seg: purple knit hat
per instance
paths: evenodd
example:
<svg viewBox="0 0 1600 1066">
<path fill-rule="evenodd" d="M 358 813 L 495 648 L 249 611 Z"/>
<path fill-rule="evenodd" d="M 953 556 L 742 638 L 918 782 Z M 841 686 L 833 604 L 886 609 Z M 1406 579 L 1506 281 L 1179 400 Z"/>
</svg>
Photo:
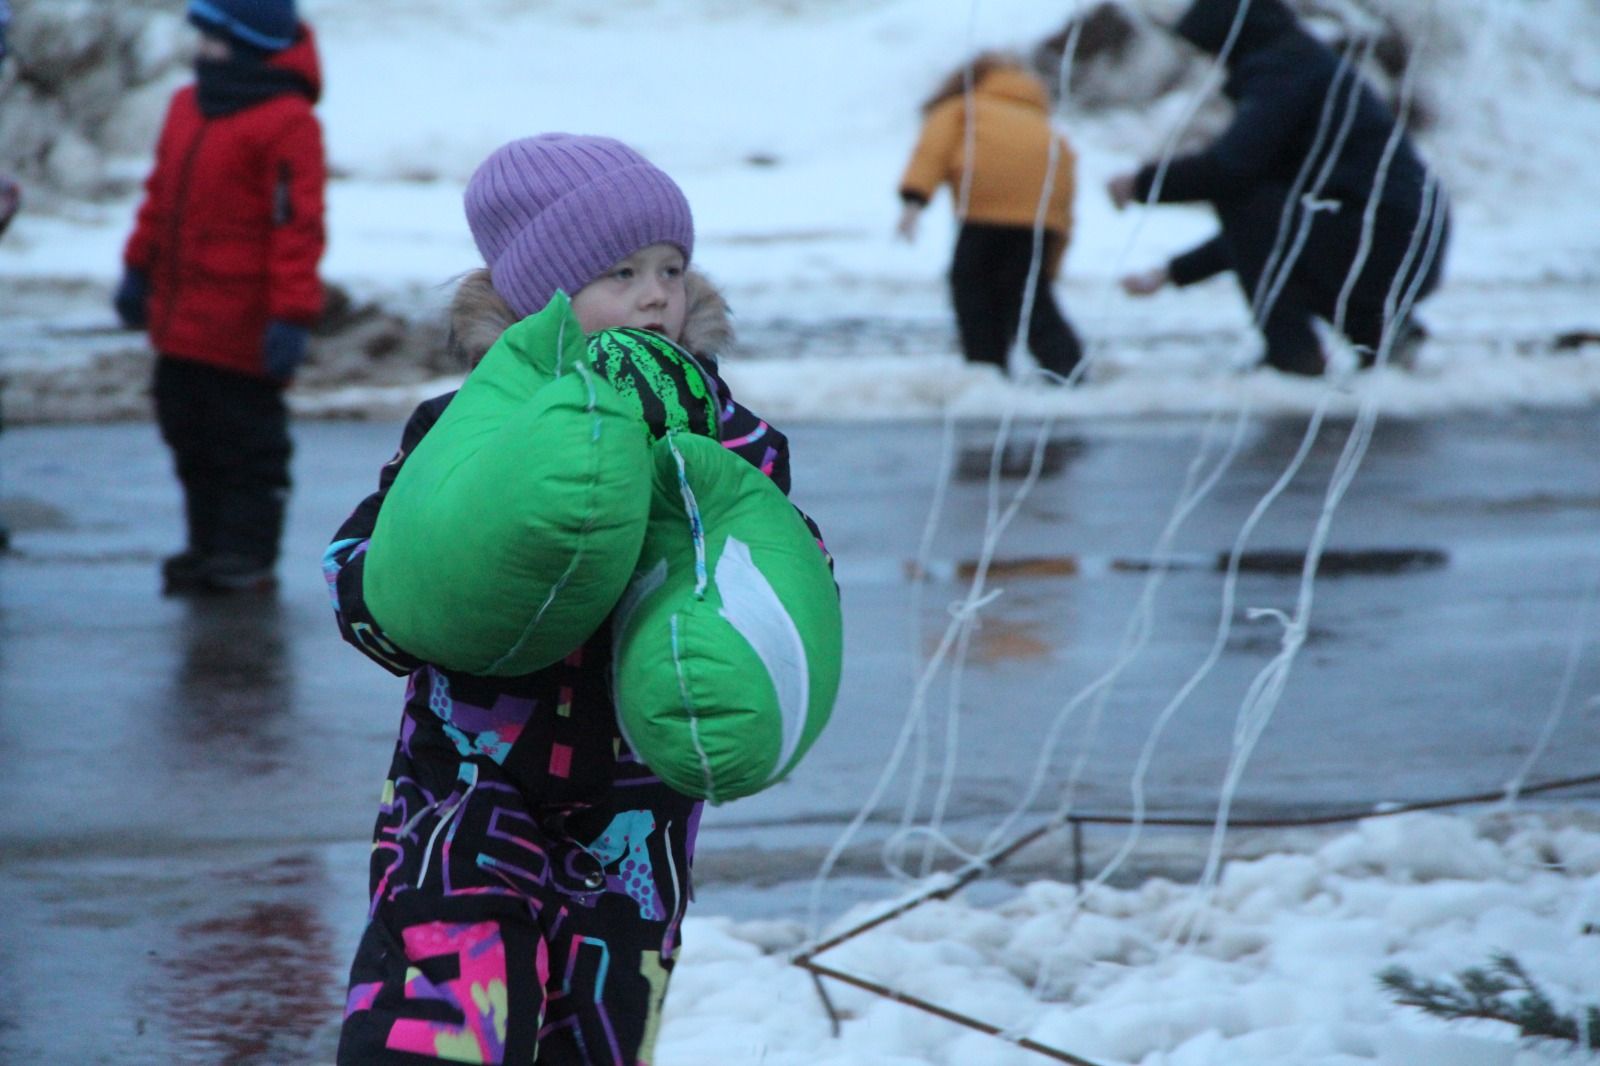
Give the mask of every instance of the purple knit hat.
<svg viewBox="0 0 1600 1066">
<path fill-rule="evenodd" d="M 688 201 L 673 180 L 631 148 L 610 138 L 549 132 L 511 142 L 496 150 L 478 167 L 466 186 L 465 209 L 469 227 L 491 273 L 492 285 L 518 315 L 526 316 L 543 309 L 558 289 L 574 294 L 617 262 L 654 243 L 669 243 L 681 249 L 687 263 L 693 251 L 693 223 Z"/>
</svg>

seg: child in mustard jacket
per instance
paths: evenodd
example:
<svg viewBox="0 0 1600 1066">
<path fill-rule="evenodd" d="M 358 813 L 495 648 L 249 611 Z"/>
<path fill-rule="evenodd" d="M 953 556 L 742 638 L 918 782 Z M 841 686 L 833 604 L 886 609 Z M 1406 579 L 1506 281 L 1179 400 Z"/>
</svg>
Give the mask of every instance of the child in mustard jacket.
<svg viewBox="0 0 1600 1066">
<path fill-rule="evenodd" d="M 919 215 L 941 185 L 948 185 L 960 227 L 950 273 L 950 285 L 963 351 L 968 361 L 1006 368 L 1031 278 L 1032 304 L 1026 336 L 1028 347 L 1044 371 L 1065 378 L 1081 358 L 1081 343 L 1056 302 L 1051 286 L 1071 236 L 1076 157 L 1069 143 L 1052 128 L 1047 87 L 1016 58 L 988 52 L 950 76 L 923 106 L 924 121 L 919 139 L 899 184 L 904 207 L 898 230 L 907 240 L 914 239 Z"/>
</svg>

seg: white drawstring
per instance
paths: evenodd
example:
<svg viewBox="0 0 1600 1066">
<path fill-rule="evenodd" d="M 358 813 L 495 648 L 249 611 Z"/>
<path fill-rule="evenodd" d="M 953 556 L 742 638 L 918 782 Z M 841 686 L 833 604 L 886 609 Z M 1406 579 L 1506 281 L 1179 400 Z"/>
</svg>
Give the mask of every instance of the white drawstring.
<svg viewBox="0 0 1600 1066">
<path fill-rule="evenodd" d="M 462 762 L 458 774 L 458 783 L 465 783 L 466 787 L 454 804 L 440 816 L 438 824 L 430 835 L 417 881 L 417 888 L 424 887 L 434 848 L 441 831 L 456 821 L 465 808 L 466 801 L 478 782 L 478 767 L 472 762 Z M 406 831 L 426 814 L 440 808 L 450 797 L 429 805 L 407 824 Z"/>
<path fill-rule="evenodd" d="M 696 498 L 687 478 L 685 461 L 675 442 L 673 434 L 669 433 L 665 439 L 674 457 L 677 469 L 680 492 L 682 496 L 695 550 L 695 567 L 696 583 L 694 593 L 696 599 L 702 599 L 708 582 L 705 538 L 703 522 Z"/>
</svg>

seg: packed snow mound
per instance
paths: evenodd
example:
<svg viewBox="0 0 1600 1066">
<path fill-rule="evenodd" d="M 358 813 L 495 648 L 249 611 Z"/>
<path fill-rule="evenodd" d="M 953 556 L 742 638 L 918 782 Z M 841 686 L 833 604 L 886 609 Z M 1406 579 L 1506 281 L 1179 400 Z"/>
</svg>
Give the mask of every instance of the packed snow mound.
<svg viewBox="0 0 1600 1066">
<path fill-rule="evenodd" d="M 1356 1066 L 1520 1066 L 1573 1061 L 1570 1045 L 1532 1045 L 1503 1022 L 1446 1022 L 1396 1004 L 1376 976 L 1391 965 L 1439 981 L 1506 951 L 1516 956 L 1564 1014 L 1595 1001 L 1595 930 L 1600 927 L 1600 825 L 1591 818 L 1409 816 L 1369 819 L 1312 851 L 1230 862 L 1211 890 L 1157 879 L 1130 890 L 1095 887 L 1081 896 L 1071 885 L 1038 881 L 994 908 L 958 900 L 928 903 L 827 953 L 820 962 L 1094 1062 L 1151 1066 Z M 1044 1059 L 901 1004 L 831 981 L 828 992 L 846 1020 L 836 1041 L 806 973 L 786 964 L 782 950 L 800 944 L 800 929 L 690 917 L 663 1029 L 660 1066 L 712 1061 L 735 1066 L 790 1063 L 1031 1066 Z M 851 928 L 888 903 L 844 916 L 832 932 Z"/>
</svg>

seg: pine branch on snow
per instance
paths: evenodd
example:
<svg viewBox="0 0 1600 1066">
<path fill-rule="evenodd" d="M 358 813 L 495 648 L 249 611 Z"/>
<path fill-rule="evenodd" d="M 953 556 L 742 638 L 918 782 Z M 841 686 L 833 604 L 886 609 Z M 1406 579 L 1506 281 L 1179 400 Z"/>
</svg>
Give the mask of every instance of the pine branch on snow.
<svg viewBox="0 0 1600 1066">
<path fill-rule="evenodd" d="M 1560 1040 L 1576 1044 L 1585 1039 L 1589 1049 L 1600 1049 L 1600 1005 L 1579 1008 L 1587 1023 L 1580 1028 L 1577 1014 L 1562 1014 L 1514 956 L 1503 953 L 1494 955 L 1486 968 L 1473 967 L 1460 971 L 1453 980 L 1437 981 L 1420 978 L 1401 966 L 1389 967 L 1377 975 L 1380 983 L 1399 1003 L 1445 1019 L 1481 1018 L 1516 1024 L 1523 1037 L 1538 1040 Z"/>
</svg>

